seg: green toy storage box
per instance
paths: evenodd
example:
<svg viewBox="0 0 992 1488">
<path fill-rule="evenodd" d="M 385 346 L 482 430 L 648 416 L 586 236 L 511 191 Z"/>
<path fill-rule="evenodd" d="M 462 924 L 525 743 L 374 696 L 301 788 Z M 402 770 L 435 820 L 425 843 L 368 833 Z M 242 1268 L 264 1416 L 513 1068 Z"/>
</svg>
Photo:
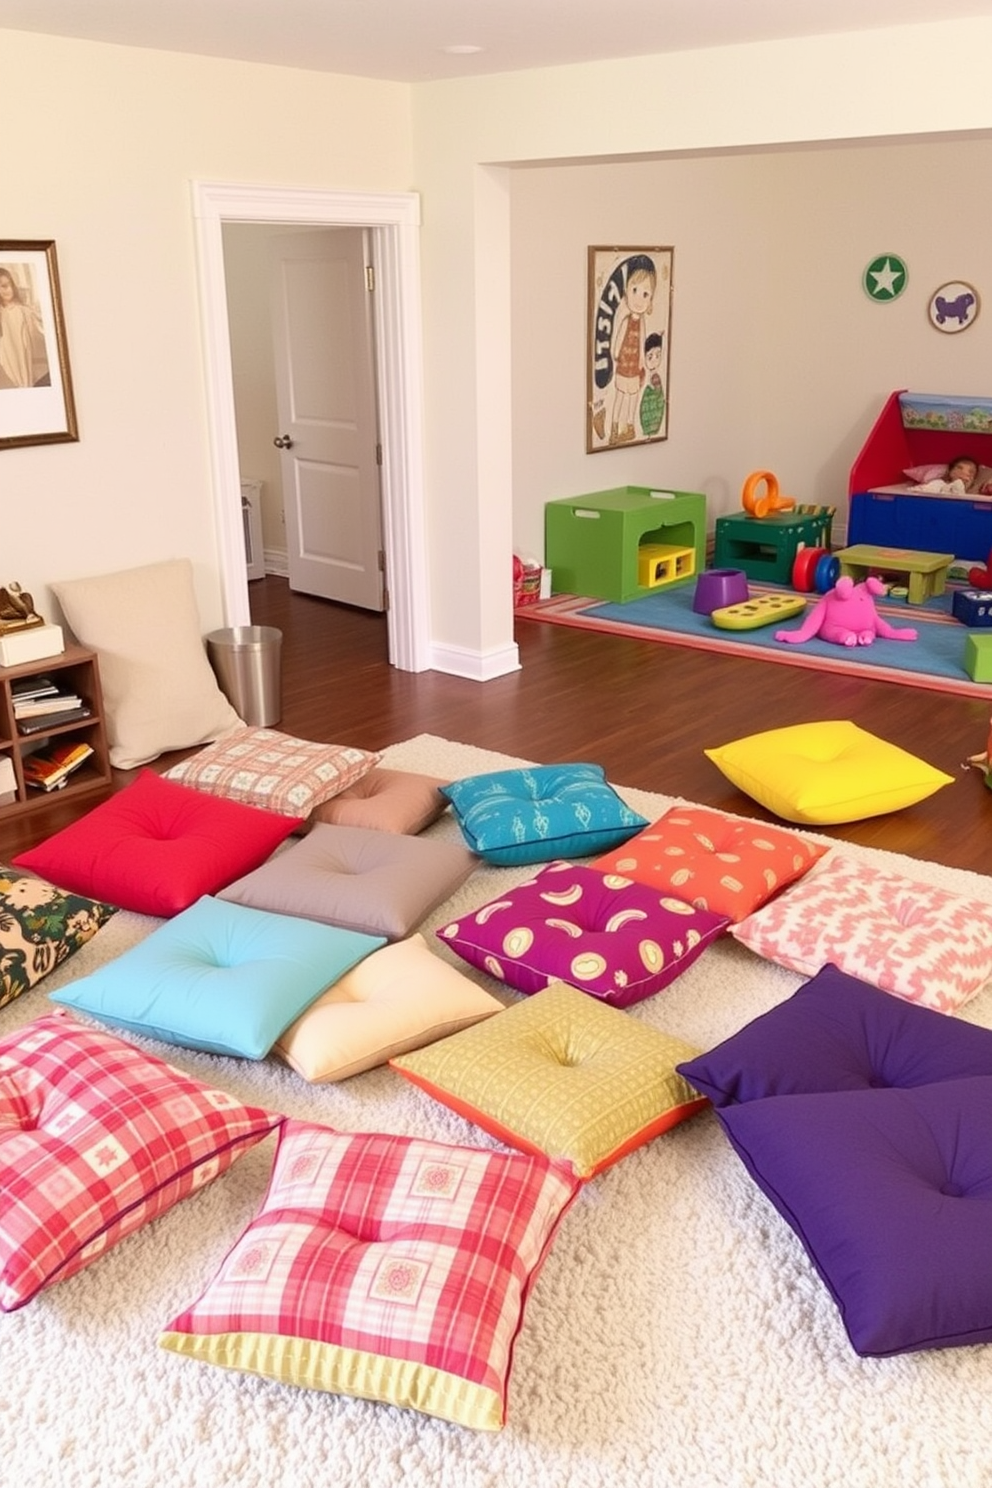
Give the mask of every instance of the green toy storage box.
<svg viewBox="0 0 992 1488">
<path fill-rule="evenodd" d="M 639 583 L 639 551 L 645 546 L 662 545 L 694 550 L 694 573 L 701 573 L 705 566 L 705 498 L 703 494 L 635 486 L 625 486 L 547 502 L 545 509 L 545 564 L 552 571 L 552 590 L 622 603 L 657 591 L 655 587 Z M 673 585 L 689 582 L 693 573 L 672 579 Z"/>
</svg>

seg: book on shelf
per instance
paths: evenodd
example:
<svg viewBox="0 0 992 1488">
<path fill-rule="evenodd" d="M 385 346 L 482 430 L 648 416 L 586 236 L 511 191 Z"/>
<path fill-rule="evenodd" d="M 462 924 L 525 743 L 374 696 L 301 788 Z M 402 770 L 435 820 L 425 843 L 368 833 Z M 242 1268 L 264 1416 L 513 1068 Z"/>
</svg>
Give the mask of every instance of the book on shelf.
<svg viewBox="0 0 992 1488">
<path fill-rule="evenodd" d="M 17 720 L 18 733 L 28 735 L 48 732 L 55 728 L 91 717 L 91 709 L 84 705 Z"/>
<path fill-rule="evenodd" d="M 64 785 L 69 775 L 94 754 L 93 748 L 88 744 L 79 741 L 61 743 L 25 756 L 21 762 L 26 784 L 42 790 L 52 790 Z"/>
<path fill-rule="evenodd" d="M 57 692 L 49 695 L 29 700 L 14 700 L 14 715 L 16 719 L 33 717 L 83 706 L 83 698 L 76 694 Z"/>
<path fill-rule="evenodd" d="M 15 703 L 21 701 L 30 701 L 43 697 L 57 694 L 59 690 L 58 686 L 50 676 L 33 676 L 11 682 L 10 692 Z"/>
</svg>

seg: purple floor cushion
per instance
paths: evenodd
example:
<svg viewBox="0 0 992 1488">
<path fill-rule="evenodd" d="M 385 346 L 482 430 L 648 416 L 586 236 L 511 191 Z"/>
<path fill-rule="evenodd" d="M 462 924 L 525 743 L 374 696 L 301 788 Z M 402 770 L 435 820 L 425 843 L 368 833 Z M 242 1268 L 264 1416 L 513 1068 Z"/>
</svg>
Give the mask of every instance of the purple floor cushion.
<svg viewBox="0 0 992 1488">
<path fill-rule="evenodd" d="M 716 1115 L 752 1178 L 795 1232 L 837 1304 L 852 1345 L 860 1356 L 883 1356 L 917 1350 L 992 1342 L 992 1076 L 944 1080 L 912 1089 L 867 1089 L 806 1095 L 777 1096 L 719 1108 Z"/>
<path fill-rule="evenodd" d="M 908 1087 L 978 1075 L 992 1075 L 992 1030 L 901 1000 L 829 965 L 784 1001 L 711 1050 L 680 1067 L 680 1072 L 718 1107 L 772 1096 L 889 1087 Z"/>
</svg>

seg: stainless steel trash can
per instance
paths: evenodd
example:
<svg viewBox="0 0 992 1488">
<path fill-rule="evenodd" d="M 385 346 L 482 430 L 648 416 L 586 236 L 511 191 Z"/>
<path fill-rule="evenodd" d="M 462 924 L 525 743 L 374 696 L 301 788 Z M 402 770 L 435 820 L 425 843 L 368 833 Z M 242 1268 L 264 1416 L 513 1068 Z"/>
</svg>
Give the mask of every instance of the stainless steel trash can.
<svg viewBox="0 0 992 1488">
<path fill-rule="evenodd" d="M 249 625 L 218 630 L 206 635 L 207 654 L 221 689 L 243 721 L 248 725 L 269 726 L 279 723 L 281 716 L 281 653 L 282 631 L 273 627 Z"/>
</svg>

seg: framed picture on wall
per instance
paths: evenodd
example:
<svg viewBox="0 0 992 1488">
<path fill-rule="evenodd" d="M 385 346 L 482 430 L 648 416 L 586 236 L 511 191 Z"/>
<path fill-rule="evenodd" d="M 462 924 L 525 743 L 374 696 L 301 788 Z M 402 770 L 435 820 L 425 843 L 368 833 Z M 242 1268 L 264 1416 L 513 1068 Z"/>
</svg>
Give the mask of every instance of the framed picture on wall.
<svg viewBox="0 0 992 1488">
<path fill-rule="evenodd" d="M 0 240 L 0 448 L 78 440 L 78 436 L 63 316 L 55 243 L 42 241 Z"/>
<path fill-rule="evenodd" d="M 980 307 L 979 294 L 972 284 L 961 281 L 952 281 L 942 285 L 932 294 L 928 303 L 928 316 L 933 327 L 941 332 L 953 334 L 969 327 L 977 318 Z"/>
<path fill-rule="evenodd" d="M 588 305 L 586 451 L 590 453 L 663 440 L 668 437 L 673 247 L 619 247 L 593 246 L 588 249 Z"/>
</svg>

